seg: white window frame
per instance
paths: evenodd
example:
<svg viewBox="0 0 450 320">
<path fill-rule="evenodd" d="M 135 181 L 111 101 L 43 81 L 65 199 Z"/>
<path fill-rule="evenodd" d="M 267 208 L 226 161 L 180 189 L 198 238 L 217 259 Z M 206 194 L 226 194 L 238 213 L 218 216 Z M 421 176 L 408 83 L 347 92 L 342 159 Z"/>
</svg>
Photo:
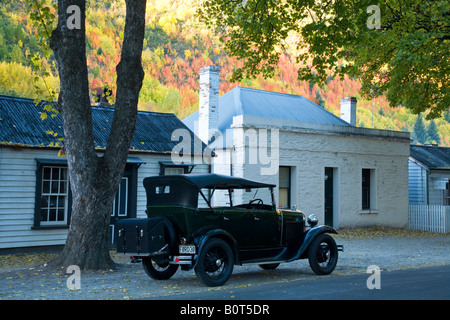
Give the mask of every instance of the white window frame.
<svg viewBox="0 0 450 320">
<path fill-rule="evenodd" d="M 66 166 L 43 165 L 41 169 L 42 171 L 42 176 L 40 197 L 41 201 L 40 210 L 40 226 L 67 225 L 68 218 L 69 188 L 69 179 L 67 170 L 68 170 Z M 56 220 L 52 221 L 49 221 L 50 215 L 50 211 L 52 208 L 56 208 Z M 58 220 L 58 211 L 60 208 L 64 208 L 64 220 Z M 42 198 L 48 197 L 47 203 L 47 207 L 42 207 Z M 53 175 L 54 169 L 58 169 L 59 173 L 58 175 L 58 179 L 54 179 Z M 51 201 L 52 197 L 56 197 L 56 207 L 51 207 Z M 46 168 L 50 170 L 50 176 L 47 180 L 45 177 L 45 172 Z M 57 183 L 57 192 L 53 192 L 52 184 Z M 43 221 L 43 211 L 47 209 L 46 215 L 47 219 Z M 61 184 L 65 184 L 65 191 L 61 193 Z M 61 179 L 62 175 L 62 171 L 65 171 L 65 175 L 66 179 Z M 63 205 L 60 205 L 60 201 L 64 196 Z M 43 187 L 48 182 L 48 189 Z M 44 192 L 47 190 L 49 192 Z"/>
</svg>

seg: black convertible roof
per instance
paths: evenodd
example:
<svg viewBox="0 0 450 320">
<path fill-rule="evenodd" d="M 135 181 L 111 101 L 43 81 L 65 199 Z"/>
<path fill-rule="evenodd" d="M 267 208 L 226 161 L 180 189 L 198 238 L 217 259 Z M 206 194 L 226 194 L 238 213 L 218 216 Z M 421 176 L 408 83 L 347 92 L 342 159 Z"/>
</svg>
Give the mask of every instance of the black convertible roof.
<svg viewBox="0 0 450 320">
<path fill-rule="evenodd" d="M 162 176 L 148 177 L 144 179 L 144 184 L 147 180 L 147 183 L 173 182 L 182 181 L 191 183 L 199 189 L 205 188 L 226 189 L 235 189 L 254 188 L 275 187 L 275 185 L 263 183 L 242 178 L 232 176 L 228 176 L 217 174 L 209 173 L 211 174 L 188 174 L 174 175 Z"/>
</svg>

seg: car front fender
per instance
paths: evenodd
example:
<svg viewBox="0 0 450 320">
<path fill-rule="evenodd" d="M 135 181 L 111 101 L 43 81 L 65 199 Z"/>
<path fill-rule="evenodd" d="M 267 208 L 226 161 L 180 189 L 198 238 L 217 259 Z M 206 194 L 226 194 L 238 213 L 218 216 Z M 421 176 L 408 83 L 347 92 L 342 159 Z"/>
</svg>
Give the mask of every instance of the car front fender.
<svg viewBox="0 0 450 320">
<path fill-rule="evenodd" d="M 305 253 L 306 253 L 310 245 L 317 236 L 324 233 L 330 233 L 337 234 L 338 232 L 332 227 L 325 225 L 321 225 L 323 226 L 317 226 L 312 228 L 308 230 L 303 242 L 296 254 L 292 258 L 287 261 L 293 261 L 298 259 Z"/>
<path fill-rule="evenodd" d="M 218 238 L 222 239 L 228 243 L 233 251 L 234 255 L 235 264 L 240 264 L 239 252 L 237 243 L 234 237 L 228 232 L 219 228 L 211 229 L 204 232 L 205 233 L 198 234 L 194 237 L 193 241 L 197 248 L 197 253 L 194 257 L 194 262 L 192 267 L 195 267 L 198 261 L 198 257 L 203 247 L 208 240 L 212 238 Z"/>
</svg>

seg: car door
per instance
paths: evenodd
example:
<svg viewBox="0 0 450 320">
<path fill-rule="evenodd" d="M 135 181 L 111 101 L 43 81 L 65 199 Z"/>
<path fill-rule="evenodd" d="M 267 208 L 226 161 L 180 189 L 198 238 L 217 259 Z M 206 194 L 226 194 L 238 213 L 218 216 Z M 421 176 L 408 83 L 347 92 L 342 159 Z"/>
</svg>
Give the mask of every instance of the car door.
<svg viewBox="0 0 450 320">
<path fill-rule="evenodd" d="M 235 239 L 240 249 L 244 248 L 248 246 L 252 225 L 252 213 L 244 208 L 238 208 L 235 207 L 231 208 L 226 208 L 221 211 L 223 219 L 222 224 L 222 228 L 226 231 L 230 233 Z"/>
<path fill-rule="evenodd" d="M 250 236 L 248 242 L 248 246 L 253 247 L 275 247 L 280 245 L 281 227 L 281 216 L 277 214 L 276 210 L 259 210 L 255 209 L 249 211 L 251 218 L 251 223 Z"/>
</svg>

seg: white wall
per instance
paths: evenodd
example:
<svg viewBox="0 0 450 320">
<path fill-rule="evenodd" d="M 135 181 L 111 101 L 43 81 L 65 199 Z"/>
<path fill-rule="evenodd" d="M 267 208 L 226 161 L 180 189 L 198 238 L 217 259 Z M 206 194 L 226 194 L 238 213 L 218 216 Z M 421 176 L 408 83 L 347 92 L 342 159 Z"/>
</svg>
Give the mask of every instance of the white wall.
<svg viewBox="0 0 450 320">
<path fill-rule="evenodd" d="M 279 165 L 293 166 L 292 187 L 292 204 L 307 214 L 315 213 L 319 218 L 320 223 L 324 223 L 324 183 L 325 167 L 333 167 L 336 175 L 335 188 L 335 227 L 350 227 L 376 225 L 395 227 L 406 227 L 408 222 L 408 173 L 409 133 L 348 127 L 317 125 L 244 116 L 234 117 L 234 159 L 244 159 L 243 153 L 250 150 L 242 140 L 244 130 L 253 129 L 279 129 Z M 374 184 L 376 188 L 376 207 L 372 210 L 362 210 L 362 169 L 373 169 L 376 177 Z M 233 175 L 270 183 L 278 184 L 278 173 L 271 175 L 261 175 L 261 164 L 235 163 L 233 165 Z"/>
</svg>

